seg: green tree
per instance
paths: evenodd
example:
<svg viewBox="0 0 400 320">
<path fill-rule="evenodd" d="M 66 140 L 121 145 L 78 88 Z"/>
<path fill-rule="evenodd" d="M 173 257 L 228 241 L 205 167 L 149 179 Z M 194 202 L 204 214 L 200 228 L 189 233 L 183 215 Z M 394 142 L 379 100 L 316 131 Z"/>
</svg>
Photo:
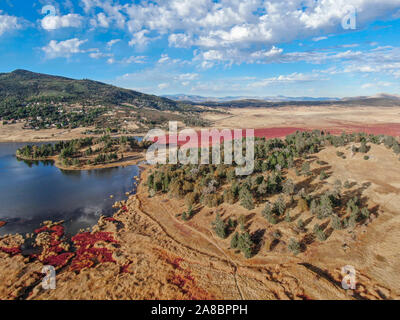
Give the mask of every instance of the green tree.
<svg viewBox="0 0 400 320">
<path fill-rule="evenodd" d="M 253 196 L 250 191 L 247 187 L 243 187 L 240 191 L 239 197 L 240 197 L 241 202 L 240 202 L 243 207 L 249 210 L 251 210 L 255 208 L 254 203 Z"/>
<path fill-rule="evenodd" d="M 220 214 L 218 213 L 215 220 L 212 224 L 213 229 L 216 234 L 221 238 L 225 239 L 227 236 L 227 226 L 223 220 L 221 218 Z"/>
<path fill-rule="evenodd" d="M 238 248 L 239 240 L 239 236 L 238 232 L 235 232 L 235 233 L 232 238 L 231 241 L 230 247 L 233 249 L 234 249 Z"/>
<path fill-rule="evenodd" d="M 247 231 L 239 236 L 238 245 L 238 247 L 242 252 L 247 259 L 251 258 L 253 253 L 253 248 L 254 244 L 249 233 Z"/>
<path fill-rule="evenodd" d="M 287 195 L 293 195 L 295 192 L 295 186 L 292 180 L 290 178 L 283 183 L 283 187 L 282 191 Z"/>
</svg>

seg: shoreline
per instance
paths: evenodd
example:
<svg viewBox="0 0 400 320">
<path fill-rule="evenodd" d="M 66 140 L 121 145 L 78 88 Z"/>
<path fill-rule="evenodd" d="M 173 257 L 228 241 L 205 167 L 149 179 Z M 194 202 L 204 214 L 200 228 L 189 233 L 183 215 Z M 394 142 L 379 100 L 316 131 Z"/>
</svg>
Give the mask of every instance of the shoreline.
<svg viewBox="0 0 400 320">
<path fill-rule="evenodd" d="M 53 257 L 47 250 L 42 257 L 27 259 L 17 251 L 22 241 L 17 234 L 8 239 L 7 251 L 0 252 L 0 296 L 4 299 L 17 299 L 22 296 L 28 299 L 126 299 L 145 300 L 151 298 L 173 300 L 202 299 L 229 300 L 252 299 L 258 300 L 281 299 L 339 299 L 343 300 L 356 299 L 358 295 L 367 299 L 380 299 L 376 290 L 385 290 L 390 298 L 398 298 L 400 293 L 396 285 L 388 286 L 364 268 L 363 261 L 356 258 L 375 240 L 364 238 L 362 228 L 356 229 L 357 245 L 342 233 L 325 242 L 312 245 L 310 251 L 294 256 L 282 246 L 278 246 L 272 251 L 266 247 L 251 259 L 246 259 L 229 248 L 229 239 L 219 239 L 209 227 L 217 211 L 227 218 L 229 214 L 249 213 L 237 204 L 232 205 L 224 204 L 217 208 L 195 207 L 196 215 L 188 221 L 182 221 L 176 215 L 187 209 L 183 200 L 170 198 L 165 194 L 159 194 L 150 199 L 145 181 L 154 166 L 144 165 L 139 173 L 137 193 L 113 204 L 118 211 L 109 217 L 101 217 L 89 232 L 81 232 L 71 238 L 74 244 L 94 242 L 85 253 L 93 260 L 98 253 L 98 262 L 88 265 L 77 252 L 70 249 Z M 346 262 L 357 267 L 359 282 L 355 295 L 349 295 L 335 284 L 341 281 L 340 268 Z M 43 291 L 40 284 L 41 277 L 36 274 L 46 264 L 56 265 L 57 275 L 57 290 Z M 267 225 L 259 213 L 262 208 L 258 207 L 251 212 L 257 212 L 252 219 L 252 231 L 267 226 L 266 242 L 267 244 L 275 227 Z M 38 229 L 44 236 L 48 234 L 56 237 L 62 230 L 55 222 Z M 371 224 L 372 231 L 386 234 L 384 219 L 391 214 L 387 211 L 386 216 Z M 349 243 L 353 254 L 349 262 L 349 252 L 342 252 L 340 245 L 343 240 Z M 322 153 L 323 159 L 336 159 L 335 149 L 331 148 Z M 326 270 L 328 280 L 315 274 L 313 266 Z M 25 284 L 32 278 L 38 282 L 34 285 Z M 11 262 L 14 268 L 12 273 L 6 271 Z M 17 280 L 23 269 L 25 279 Z M 341 162 L 357 162 L 349 158 Z M 283 221 L 279 229 L 286 230 Z M 62 240 L 53 237 L 53 242 Z M 5 283 L 13 283 L 8 288 Z M 380 253 L 387 258 L 387 253 Z"/>
<path fill-rule="evenodd" d="M 129 160 L 112 162 L 103 164 L 95 165 L 86 165 L 79 167 L 69 166 L 67 167 L 62 165 L 58 159 L 58 156 L 49 157 L 43 158 L 39 158 L 35 159 L 23 157 L 16 154 L 16 158 L 23 161 L 53 161 L 54 164 L 58 169 L 66 171 L 85 171 L 103 169 L 120 167 L 124 167 L 138 165 L 138 162 L 145 161 L 145 157 L 144 152 L 140 153 L 136 153 L 128 158 L 137 156 L 139 158 Z"/>
</svg>

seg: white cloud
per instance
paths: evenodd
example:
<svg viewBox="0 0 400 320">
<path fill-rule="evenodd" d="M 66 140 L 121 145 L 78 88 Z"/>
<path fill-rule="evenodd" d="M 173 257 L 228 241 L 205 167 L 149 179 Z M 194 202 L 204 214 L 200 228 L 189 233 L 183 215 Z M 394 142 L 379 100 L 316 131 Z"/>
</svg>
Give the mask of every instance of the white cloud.
<svg viewBox="0 0 400 320">
<path fill-rule="evenodd" d="M 361 29 L 371 22 L 383 18 L 387 19 L 396 18 L 400 9 L 400 0 L 292 0 L 288 1 L 274 0 L 168 0 L 133 2 L 122 5 L 116 0 L 81 0 L 85 12 L 92 15 L 92 25 L 96 27 L 117 28 L 127 30 L 131 36 L 130 45 L 143 49 L 151 42 L 166 36 L 170 47 L 201 49 L 196 54 L 198 64 L 204 68 L 208 68 L 224 61 L 228 64 L 249 62 L 267 63 L 277 58 L 279 52 L 268 52 L 273 48 L 278 49 L 279 44 L 301 39 L 312 39 L 318 42 L 334 34 L 348 32 L 342 28 L 342 20 L 348 12 L 348 7 L 353 6 L 357 11 L 357 29 Z M 316 64 L 319 57 L 309 57 Z M 286 59 L 296 59 L 301 57 L 287 56 Z"/>
<path fill-rule="evenodd" d="M 0 9 L 0 36 L 7 32 L 8 31 L 10 31 L 23 28 L 22 27 L 22 25 L 20 23 L 18 18 L 14 16 L 10 16 L 6 14 L 2 14 L 2 12 Z"/>
<path fill-rule="evenodd" d="M 84 50 L 80 49 L 80 46 L 86 42 L 88 41 L 86 40 L 80 40 L 77 38 L 67 40 L 58 42 L 55 40 L 51 40 L 48 45 L 42 48 L 42 49 L 45 53 L 47 58 L 51 59 L 60 57 L 64 57 L 68 58 L 74 54 L 85 52 Z"/>
<path fill-rule="evenodd" d="M 146 36 L 149 32 L 148 30 L 142 30 L 132 35 L 132 39 L 129 43 L 130 46 L 135 46 L 141 49 L 145 48 L 151 40 L 151 39 Z"/>
<path fill-rule="evenodd" d="M 314 37 L 312 40 L 315 42 L 317 42 L 328 39 L 329 38 L 325 36 L 322 36 L 318 37 Z"/>
<path fill-rule="evenodd" d="M 121 41 L 121 39 L 112 39 L 114 40 L 109 40 L 111 41 L 107 42 L 107 48 L 110 49 L 117 43 Z"/>
<path fill-rule="evenodd" d="M 49 15 L 45 17 L 41 20 L 41 25 L 43 29 L 48 30 L 55 30 L 61 28 L 73 27 L 76 28 L 81 27 L 83 21 L 83 17 L 77 14 L 66 14 L 68 15 L 60 16 L 53 16 Z"/>
<path fill-rule="evenodd" d="M 147 56 L 131 56 L 130 57 L 124 58 L 120 60 L 115 60 L 114 58 L 108 59 L 107 63 L 108 62 L 110 64 L 116 63 L 127 64 L 142 64 L 146 63 Z"/>
<path fill-rule="evenodd" d="M 364 89 L 367 89 L 379 87 L 389 87 L 393 85 L 394 84 L 390 82 L 378 81 L 379 82 L 371 83 L 367 83 L 362 85 L 363 90 Z"/>
<path fill-rule="evenodd" d="M 195 73 L 184 73 L 186 74 L 181 74 L 176 77 L 177 80 L 182 81 L 189 81 L 197 79 L 199 76 L 199 74 Z"/>
<path fill-rule="evenodd" d="M 112 57 L 113 55 L 114 54 L 106 53 L 102 53 L 99 49 L 95 48 L 96 49 L 91 49 L 87 51 L 93 51 L 89 53 L 89 56 L 94 59 L 96 59 L 108 57 Z"/>
<path fill-rule="evenodd" d="M 276 84 L 289 83 L 307 82 L 318 81 L 329 80 L 325 78 L 321 78 L 318 74 L 311 74 L 295 73 L 297 72 L 287 75 L 281 75 L 276 77 L 272 77 L 253 82 L 249 84 L 249 87 L 254 87 L 252 88 L 260 87 L 264 87 Z"/>
<path fill-rule="evenodd" d="M 167 83 L 162 83 L 158 85 L 158 88 L 161 90 L 165 89 L 169 87 L 169 84 Z"/>
<path fill-rule="evenodd" d="M 100 26 L 104 28 L 108 28 L 109 26 L 109 20 L 103 12 L 102 12 L 97 15 L 97 19 Z"/>
</svg>

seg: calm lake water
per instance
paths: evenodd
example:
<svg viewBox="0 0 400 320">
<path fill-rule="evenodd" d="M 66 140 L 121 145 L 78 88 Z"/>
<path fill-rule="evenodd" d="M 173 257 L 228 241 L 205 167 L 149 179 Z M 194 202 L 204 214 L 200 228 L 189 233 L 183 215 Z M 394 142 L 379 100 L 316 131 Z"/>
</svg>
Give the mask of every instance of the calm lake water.
<svg viewBox="0 0 400 320">
<path fill-rule="evenodd" d="M 30 232 L 39 227 L 41 222 L 48 220 L 56 221 L 65 220 L 66 233 L 75 234 L 79 229 L 93 226 L 98 220 L 101 214 L 106 215 L 112 215 L 115 210 L 112 208 L 113 202 L 127 199 L 126 192 L 136 191 L 133 176 L 139 176 L 140 169 L 136 166 L 123 167 L 85 171 L 66 171 L 58 169 L 52 162 L 29 162 L 16 160 L 15 151 L 27 143 L 0 143 L 0 219 L 8 223 L 0 229 L 0 235 L 17 232 L 22 234 Z M 110 199 L 110 195 L 114 195 L 114 199 Z"/>
</svg>

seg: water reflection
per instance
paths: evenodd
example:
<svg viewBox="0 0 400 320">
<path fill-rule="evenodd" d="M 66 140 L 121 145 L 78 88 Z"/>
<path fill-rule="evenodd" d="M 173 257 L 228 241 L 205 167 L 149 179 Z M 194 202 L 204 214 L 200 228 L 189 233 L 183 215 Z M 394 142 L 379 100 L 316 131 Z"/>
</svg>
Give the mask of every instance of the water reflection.
<svg viewBox="0 0 400 320">
<path fill-rule="evenodd" d="M 25 144 L 11 143 L 0 143 L 0 220 L 8 221 L 6 225 L 0 229 L 0 234 L 20 232 L 22 233 L 31 232 L 45 220 L 65 220 L 66 232 L 75 233 L 80 229 L 90 227 L 96 223 L 101 214 L 110 216 L 113 212 L 112 206 L 115 201 L 126 199 L 125 192 L 136 192 L 133 177 L 140 174 L 137 166 L 100 169 L 87 171 L 61 170 L 56 167 L 53 161 L 34 161 L 18 160 L 14 156 L 16 149 Z"/>
</svg>

